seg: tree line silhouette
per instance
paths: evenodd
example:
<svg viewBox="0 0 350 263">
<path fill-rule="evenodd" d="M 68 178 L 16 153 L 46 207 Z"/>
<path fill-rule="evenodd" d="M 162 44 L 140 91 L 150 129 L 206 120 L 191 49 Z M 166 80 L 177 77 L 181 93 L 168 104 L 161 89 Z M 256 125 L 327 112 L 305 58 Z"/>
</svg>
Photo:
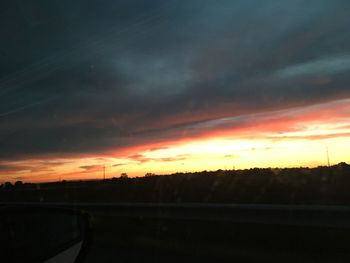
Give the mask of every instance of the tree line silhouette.
<svg viewBox="0 0 350 263">
<path fill-rule="evenodd" d="M 50 183 L 37 184 L 17 182 L 15 184 L 7 183 L 2 184 L 0 188 L 0 198 L 3 202 L 10 201 L 76 202 L 159 202 L 174 203 L 189 202 L 212 203 L 243 203 L 292 204 L 319 204 L 328 205 L 332 204 L 345 205 L 350 205 L 350 165 L 343 163 L 331 167 L 323 166 L 315 168 L 256 168 L 241 170 L 227 170 L 207 171 L 188 173 L 176 173 L 169 175 L 158 175 L 150 173 L 143 177 L 129 178 L 125 172 L 119 177 L 104 180 L 84 181 L 65 181 Z"/>
</svg>

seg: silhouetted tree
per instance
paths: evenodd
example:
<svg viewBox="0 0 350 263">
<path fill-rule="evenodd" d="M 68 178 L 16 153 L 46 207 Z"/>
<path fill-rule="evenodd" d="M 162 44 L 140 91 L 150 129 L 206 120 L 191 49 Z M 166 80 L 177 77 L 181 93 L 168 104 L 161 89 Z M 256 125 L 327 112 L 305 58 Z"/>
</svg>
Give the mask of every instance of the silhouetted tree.
<svg viewBox="0 0 350 263">
<path fill-rule="evenodd" d="M 128 177 L 127 173 L 121 173 L 120 178 L 125 178 L 123 179 L 127 178 L 128 178 Z"/>
<path fill-rule="evenodd" d="M 21 181 L 16 181 L 14 185 L 16 187 L 21 187 L 23 184 L 23 182 Z"/>
<path fill-rule="evenodd" d="M 7 188 L 12 188 L 13 186 L 11 182 L 5 182 L 4 187 Z"/>
</svg>

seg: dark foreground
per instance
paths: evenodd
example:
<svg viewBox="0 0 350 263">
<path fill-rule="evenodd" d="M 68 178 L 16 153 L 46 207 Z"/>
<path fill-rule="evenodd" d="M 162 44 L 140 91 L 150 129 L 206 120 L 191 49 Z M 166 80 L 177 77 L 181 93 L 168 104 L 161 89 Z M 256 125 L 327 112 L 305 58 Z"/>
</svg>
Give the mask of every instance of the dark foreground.
<svg viewBox="0 0 350 263">
<path fill-rule="evenodd" d="M 348 262 L 350 258 L 350 251 L 348 247 L 350 240 L 350 229 L 336 226 L 342 220 L 336 220 L 332 226 L 313 225 L 312 217 L 308 218 L 310 224 L 299 224 L 293 225 L 292 220 L 288 222 L 287 217 L 278 224 L 273 215 L 268 213 L 265 217 L 263 212 L 257 212 L 256 222 L 240 220 L 208 220 L 204 217 L 200 219 L 143 217 L 120 217 L 110 212 L 106 214 L 97 212 L 93 225 L 93 241 L 87 257 L 87 262 L 210 262 L 340 262 Z M 268 223 L 270 215 L 272 222 Z M 257 223 L 261 219 L 263 223 Z"/>
<path fill-rule="evenodd" d="M 345 231 L 329 228 L 320 228 L 290 227 L 242 224 L 231 225 L 199 222 L 195 221 L 189 222 L 177 221 L 139 222 L 135 220 L 120 222 L 117 227 L 114 222 L 107 222 L 114 219 L 100 218 L 95 226 L 94 242 L 88 255 L 87 262 L 138 262 L 142 261 L 153 262 L 273 262 L 348 262 L 350 258 L 348 246 L 350 240 L 349 235 L 350 231 Z M 120 230 L 119 224 L 127 225 Z"/>
<path fill-rule="evenodd" d="M 66 207 L 86 211 L 91 215 L 92 237 L 85 262 L 235 262 L 350 262 L 350 251 L 348 247 L 350 240 L 350 208 L 345 206 L 318 206 L 262 205 L 186 204 L 177 205 L 173 204 L 161 204 L 141 203 L 137 204 L 99 203 L 78 203 L 74 204 L 60 203 L 53 204 L 23 203 L 11 204 L 7 203 L 2 205 L 23 206 Z"/>
<path fill-rule="evenodd" d="M 350 166 L 344 163 L 330 167 L 281 169 L 261 169 L 203 172 L 163 176 L 151 175 L 140 178 L 115 178 L 97 181 L 62 182 L 42 184 L 5 184 L 0 187 L 0 202 L 7 203 L 19 202 L 23 205 L 29 205 L 22 202 L 33 202 L 37 204 L 66 206 L 87 211 L 92 217 L 92 240 L 86 262 L 262 262 L 350 262 L 350 191 Z M 244 204 L 246 208 L 238 206 L 233 204 Z"/>
</svg>

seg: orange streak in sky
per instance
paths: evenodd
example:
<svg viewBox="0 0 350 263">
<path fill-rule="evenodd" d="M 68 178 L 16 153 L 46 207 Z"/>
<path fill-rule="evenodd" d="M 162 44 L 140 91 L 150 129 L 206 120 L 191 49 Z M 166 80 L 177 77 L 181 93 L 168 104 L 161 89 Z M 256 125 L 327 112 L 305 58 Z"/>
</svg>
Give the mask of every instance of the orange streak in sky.
<svg viewBox="0 0 350 263">
<path fill-rule="evenodd" d="M 350 100 L 342 100 L 323 104 L 278 111 L 244 115 L 237 118 L 225 118 L 207 122 L 194 124 L 182 129 L 178 129 L 164 137 L 154 138 L 150 141 L 140 137 L 137 145 L 126 146 L 118 149 L 111 149 L 95 153 L 35 156 L 0 163 L 0 167 L 3 181 L 13 180 L 46 181 L 64 179 L 101 178 L 103 165 L 107 164 L 107 176 L 118 176 L 118 173 L 127 172 L 132 176 L 145 174 L 146 172 L 169 173 L 179 171 L 187 171 L 222 168 L 227 165 L 231 168 L 233 162 L 243 168 L 254 166 L 323 165 L 325 145 L 329 147 L 335 161 L 350 161 L 350 153 L 345 149 L 350 149 Z M 202 119 L 207 119 L 211 116 L 204 115 Z M 175 120 L 169 120 L 173 124 Z"/>
</svg>

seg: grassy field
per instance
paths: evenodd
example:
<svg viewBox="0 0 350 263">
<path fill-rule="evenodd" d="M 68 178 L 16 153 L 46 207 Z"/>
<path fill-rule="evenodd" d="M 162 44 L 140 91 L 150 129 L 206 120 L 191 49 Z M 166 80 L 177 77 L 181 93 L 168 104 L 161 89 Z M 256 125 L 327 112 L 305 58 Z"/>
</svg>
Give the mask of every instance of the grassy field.
<svg viewBox="0 0 350 263">
<path fill-rule="evenodd" d="M 348 247 L 350 240 L 350 230 L 313 227 L 251 224 L 224 222 L 189 220 L 171 220 L 116 218 L 107 215 L 95 218 L 94 225 L 94 237 L 87 262 L 138 262 L 142 261 L 157 262 L 243 262 L 345 262 L 350 258 L 350 251 Z"/>
</svg>

